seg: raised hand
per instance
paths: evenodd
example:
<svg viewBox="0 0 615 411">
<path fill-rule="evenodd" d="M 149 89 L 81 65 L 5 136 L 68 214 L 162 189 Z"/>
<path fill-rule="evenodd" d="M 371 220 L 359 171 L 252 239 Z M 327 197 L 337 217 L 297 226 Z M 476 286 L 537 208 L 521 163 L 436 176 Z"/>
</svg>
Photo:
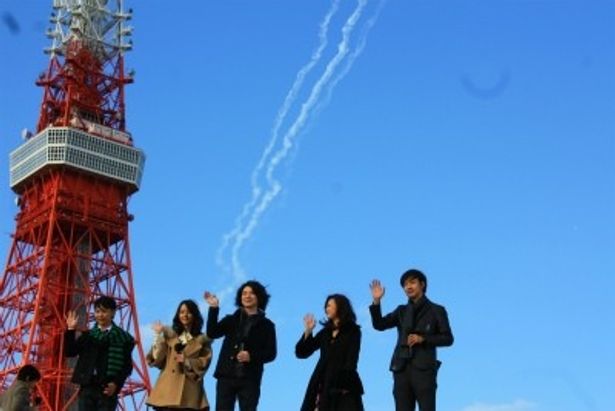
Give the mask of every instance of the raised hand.
<svg viewBox="0 0 615 411">
<path fill-rule="evenodd" d="M 385 289 L 381 284 L 379 280 L 375 279 L 370 283 L 370 288 L 374 304 L 379 304 L 385 293 Z"/>
<path fill-rule="evenodd" d="M 77 326 L 79 318 L 75 311 L 69 311 L 65 317 L 66 321 L 67 329 L 70 330 L 75 330 Z"/>
<path fill-rule="evenodd" d="M 214 294 L 207 291 L 204 294 L 204 298 L 210 307 L 218 307 L 219 305 L 219 301 L 215 294 Z"/>
<path fill-rule="evenodd" d="M 306 336 L 310 335 L 313 331 L 316 325 L 316 321 L 314 315 L 312 314 L 306 314 L 303 319 L 304 323 L 305 330 L 304 332 L 305 336 Z"/>
<path fill-rule="evenodd" d="M 161 334 L 163 330 L 164 327 L 160 320 L 156 320 L 152 325 L 151 328 L 154 332 L 157 335 Z"/>
</svg>

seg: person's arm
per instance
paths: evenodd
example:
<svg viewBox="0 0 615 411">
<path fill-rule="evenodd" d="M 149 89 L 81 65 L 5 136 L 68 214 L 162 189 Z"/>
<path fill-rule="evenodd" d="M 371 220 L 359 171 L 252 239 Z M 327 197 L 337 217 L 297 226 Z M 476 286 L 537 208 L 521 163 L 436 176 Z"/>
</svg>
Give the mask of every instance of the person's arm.
<svg viewBox="0 0 615 411">
<path fill-rule="evenodd" d="M 357 369 L 361 344 L 361 332 L 359 326 L 353 327 L 349 333 L 348 338 L 347 349 L 343 366 L 343 370 L 351 370 L 353 371 Z"/>
<path fill-rule="evenodd" d="M 184 371 L 187 377 L 188 377 L 195 381 L 201 380 L 209 367 L 212 358 L 211 341 L 206 335 L 202 335 L 196 338 L 200 338 L 201 349 L 195 353 L 195 355 L 189 357 L 185 357 L 184 362 Z"/>
<path fill-rule="evenodd" d="M 273 361 L 277 355 L 277 344 L 275 326 L 272 321 L 266 320 L 265 322 L 262 342 L 258 348 L 251 351 L 249 351 L 249 357 L 251 362 L 264 364 Z"/>
<path fill-rule="evenodd" d="M 343 391 L 353 391 L 357 384 L 358 377 L 357 370 L 360 350 L 361 342 L 361 332 L 359 326 L 352 328 L 349 332 L 347 338 L 346 351 L 343 363 L 339 373 L 337 387 Z"/>
<path fill-rule="evenodd" d="M 386 315 L 387 316 L 382 316 L 381 308 L 381 304 L 372 304 L 369 308 L 373 328 L 379 331 L 382 331 L 399 326 L 399 312 L 398 314 L 399 307 L 392 312 Z"/>
<path fill-rule="evenodd" d="M 122 369 L 120 371 L 116 376 L 112 376 L 111 381 L 115 384 L 116 388 L 116 395 L 132 372 L 133 368 L 132 354 L 135 344 L 135 342 L 131 335 L 130 339 L 124 343 L 124 356 Z"/>
<path fill-rule="evenodd" d="M 438 307 L 435 311 L 436 323 L 436 332 L 433 334 L 429 334 L 423 335 L 423 343 L 427 345 L 436 346 L 434 347 L 451 346 L 454 340 L 449 322 L 447 313 L 445 307 Z"/>
<path fill-rule="evenodd" d="M 320 348 L 320 342 L 324 329 L 318 332 L 315 337 L 311 332 L 307 335 L 304 331 L 301 336 L 295 347 L 295 353 L 296 357 L 300 359 L 304 359 L 310 357 L 314 352 Z"/>
<path fill-rule="evenodd" d="M 214 339 L 222 337 L 227 334 L 227 329 L 229 325 L 231 320 L 231 316 L 226 316 L 220 321 L 218 321 L 219 311 L 219 306 L 210 306 L 208 312 L 206 327 L 206 333 L 210 338 Z"/>
<path fill-rule="evenodd" d="M 78 320 L 79 318 L 75 311 L 68 311 L 66 318 L 66 322 L 67 328 L 64 333 L 64 355 L 67 357 L 74 357 L 80 354 L 81 349 L 85 338 L 85 334 L 81 334 L 79 338 L 76 337 L 76 328 L 78 324 Z"/>
<path fill-rule="evenodd" d="M 84 341 L 86 337 L 86 333 L 81 334 L 77 339 L 76 334 L 76 330 L 72 329 L 69 329 L 64 332 L 64 353 L 66 357 L 74 357 L 79 355 L 83 346 Z"/>
<path fill-rule="evenodd" d="M 160 369 L 163 369 L 166 363 L 167 355 L 169 347 L 167 342 L 168 340 L 168 331 L 166 327 L 160 331 L 156 338 L 154 343 L 149 351 L 146 356 L 146 360 L 149 366 L 156 367 Z"/>
</svg>

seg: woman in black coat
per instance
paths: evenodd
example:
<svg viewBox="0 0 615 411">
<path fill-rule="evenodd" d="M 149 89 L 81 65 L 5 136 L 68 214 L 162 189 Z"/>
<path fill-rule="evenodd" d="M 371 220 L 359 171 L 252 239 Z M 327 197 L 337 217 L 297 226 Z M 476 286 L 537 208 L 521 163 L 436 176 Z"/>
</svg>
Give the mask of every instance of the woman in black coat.
<svg viewBox="0 0 615 411">
<path fill-rule="evenodd" d="M 356 323 L 356 316 L 347 297 L 340 294 L 334 294 L 327 297 L 325 305 L 326 320 L 320 323 L 324 326 L 314 337 L 313 333 L 316 323 L 313 315 L 309 314 L 304 317 L 305 331 L 296 345 L 295 355 L 301 359 L 307 358 L 320 348 L 320 357 L 310 379 L 300 411 L 364 411 L 361 395 L 365 393 L 357 370 L 361 339 L 360 327 Z"/>
</svg>

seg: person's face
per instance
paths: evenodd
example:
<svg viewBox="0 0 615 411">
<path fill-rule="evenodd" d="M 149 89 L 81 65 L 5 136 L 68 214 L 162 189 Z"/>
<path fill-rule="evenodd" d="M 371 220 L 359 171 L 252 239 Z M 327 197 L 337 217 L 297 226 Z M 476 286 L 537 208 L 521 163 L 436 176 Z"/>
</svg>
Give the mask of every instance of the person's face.
<svg viewBox="0 0 615 411">
<path fill-rule="evenodd" d="M 408 297 L 414 301 L 422 297 L 424 293 L 425 284 L 420 281 L 416 278 L 408 278 L 404 283 L 404 288 L 403 286 L 404 291 Z"/>
<path fill-rule="evenodd" d="M 111 309 L 99 306 L 95 308 L 95 320 L 98 326 L 102 328 L 105 328 L 111 325 L 114 317 L 115 311 Z"/>
<path fill-rule="evenodd" d="M 327 318 L 332 321 L 338 319 L 337 310 L 337 305 L 335 299 L 331 298 L 326 303 L 325 311 Z"/>
<path fill-rule="evenodd" d="M 241 302 L 242 306 L 246 309 L 254 309 L 258 307 L 258 300 L 256 295 L 253 290 L 250 286 L 245 286 L 242 291 L 241 296 Z"/>
<path fill-rule="evenodd" d="M 182 325 L 185 329 L 190 329 L 191 326 L 193 322 L 193 315 L 190 311 L 186 304 L 182 304 L 179 310 L 179 320 Z"/>
</svg>

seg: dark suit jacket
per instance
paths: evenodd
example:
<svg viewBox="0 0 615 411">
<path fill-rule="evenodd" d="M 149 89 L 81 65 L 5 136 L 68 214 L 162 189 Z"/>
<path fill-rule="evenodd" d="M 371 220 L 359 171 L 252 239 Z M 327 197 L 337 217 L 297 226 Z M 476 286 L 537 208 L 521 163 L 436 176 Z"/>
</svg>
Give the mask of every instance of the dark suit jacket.
<svg viewBox="0 0 615 411">
<path fill-rule="evenodd" d="M 77 339 L 75 330 L 66 330 L 64 336 L 64 350 L 67 357 L 79 356 L 77 363 L 73 371 L 72 382 L 79 385 L 103 385 L 113 381 L 116 385 L 118 394 L 132 370 L 132 358 L 131 354 L 135 344 L 133 337 L 129 334 L 122 330 L 125 335 L 126 341 L 124 348 L 124 359 L 122 368 L 118 374 L 113 376 L 107 376 L 108 354 L 109 345 L 103 341 L 98 341 L 89 334 L 89 331 L 84 331 Z"/>
<path fill-rule="evenodd" d="M 266 318 L 264 313 L 257 314 L 247 336 L 240 336 L 241 320 L 241 309 L 236 310 L 234 314 L 226 316 L 218 322 L 219 307 L 209 307 L 206 330 L 209 337 L 213 339 L 224 337 L 214 375 L 217 378 L 248 378 L 260 383 L 262 377 L 264 364 L 273 361 L 277 354 L 277 348 L 275 328 L 273 322 Z M 242 343 L 243 348 L 250 353 L 250 361 L 240 366 L 235 358 L 240 349 Z"/>
<path fill-rule="evenodd" d="M 358 325 L 352 323 L 342 326 L 336 338 L 332 338 L 332 329 L 328 327 L 323 328 L 314 336 L 310 335 L 306 340 L 302 335 L 296 346 L 295 353 L 298 358 L 307 358 L 320 348 L 320 356 L 309 382 L 301 409 L 301 411 L 315 411 L 316 397 L 320 393 L 319 411 L 326 411 L 339 409 L 342 391 L 347 391 L 346 395 L 353 395 L 359 398 L 355 403 L 360 403 L 360 397 L 363 393 L 363 387 L 357 371 L 361 340 L 361 332 Z"/>
<path fill-rule="evenodd" d="M 411 366 L 420 369 L 430 369 L 437 370 L 441 362 L 437 361 L 436 347 L 447 346 L 452 345 L 454 340 L 449 323 L 446 309 L 442 306 L 434 303 L 427 299 L 427 297 L 423 297 L 424 299 L 423 306 L 419 309 L 415 315 L 414 327 L 411 333 L 420 335 L 424 338 L 424 342 L 413 346 L 412 349 L 413 354 L 409 362 Z M 381 306 L 372 304 L 370 307 L 370 312 L 373 326 L 376 330 L 383 331 L 397 326 L 398 338 L 402 332 L 403 316 L 406 309 L 406 305 L 400 305 L 392 312 L 383 317 L 381 311 Z M 397 357 L 399 352 L 398 347 L 395 348 L 391 361 L 391 368 L 398 359 Z M 407 336 L 403 336 L 404 341 Z"/>
</svg>

